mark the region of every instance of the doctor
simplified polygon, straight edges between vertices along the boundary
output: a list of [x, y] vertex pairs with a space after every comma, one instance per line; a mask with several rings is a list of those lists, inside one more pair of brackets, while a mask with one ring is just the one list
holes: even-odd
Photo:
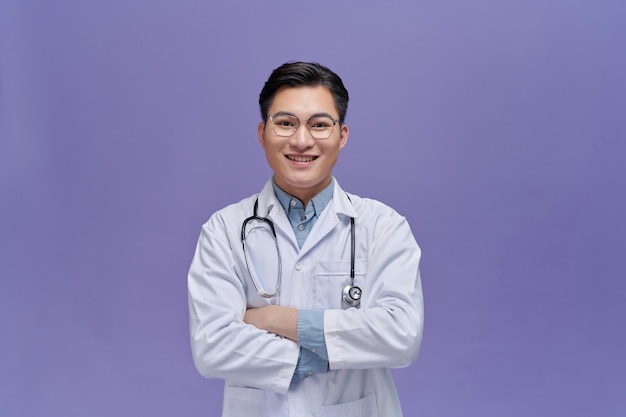
[[262, 119], [256, 133], [274, 175], [259, 193], [214, 213], [203, 226], [188, 276], [191, 345], [194, 362], [202, 376], [225, 379], [223, 417], [279, 416], [396, 417], [403, 413], [389, 368], [409, 366], [417, 357], [423, 330], [423, 302], [419, 268], [420, 250], [404, 217], [380, 202], [344, 192], [332, 175], [333, 168], [348, 139], [348, 126], [344, 124], [349, 96], [338, 74], [316, 63], [291, 62], [274, 69], [259, 97]]

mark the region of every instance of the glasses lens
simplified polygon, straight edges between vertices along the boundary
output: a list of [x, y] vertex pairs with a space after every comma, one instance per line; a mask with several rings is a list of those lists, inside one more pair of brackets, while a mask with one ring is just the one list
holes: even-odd
[[314, 117], [309, 120], [307, 125], [308, 129], [313, 137], [317, 139], [324, 139], [328, 138], [332, 134], [335, 122], [331, 118], [327, 117]]
[[280, 136], [291, 136], [297, 129], [299, 125], [299, 121], [296, 117], [288, 115], [277, 115], [271, 117], [272, 126], [275, 133]]
[[[300, 125], [300, 120], [296, 117], [292, 115], [283, 115], [277, 114], [269, 117], [274, 133], [279, 136], [286, 137], [290, 137], [296, 132]], [[336, 122], [331, 118], [322, 116], [320, 117], [313, 117], [307, 121], [307, 128], [313, 138], [318, 139], [326, 139], [330, 137], [333, 131]]]

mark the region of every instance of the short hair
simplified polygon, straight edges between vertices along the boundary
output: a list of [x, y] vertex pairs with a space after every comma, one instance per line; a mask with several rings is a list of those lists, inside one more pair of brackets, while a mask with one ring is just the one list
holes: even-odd
[[259, 102], [262, 120], [266, 123], [268, 115], [268, 110], [278, 90], [284, 87], [292, 88], [303, 87], [312, 87], [323, 86], [329, 89], [333, 98], [336, 109], [339, 114], [339, 120], [340, 124], [344, 123], [347, 111], [349, 98], [348, 92], [339, 76], [328, 68], [317, 63], [299, 62], [288, 62], [275, 69], [265, 83], [263, 88], [259, 96]]

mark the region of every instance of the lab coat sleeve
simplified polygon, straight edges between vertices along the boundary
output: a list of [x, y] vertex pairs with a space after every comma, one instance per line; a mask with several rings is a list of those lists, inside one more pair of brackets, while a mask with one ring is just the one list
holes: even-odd
[[350, 308], [346, 310], [331, 309], [325, 311], [324, 318], [325, 333], [330, 369], [361, 369], [385, 367], [406, 367], [416, 359], [421, 342], [423, 329], [423, 299], [419, 267], [421, 252], [405, 218], [394, 212], [375, 231], [369, 254], [367, 275], [360, 309]]
[[190, 323], [190, 334], [193, 359], [196, 367], [202, 376], [221, 378], [235, 384], [286, 393], [290, 384], [298, 358], [299, 346], [294, 342], [259, 329], [242, 321], [247, 307], [244, 285], [238, 274], [235, 259], [233, 253], [240, 249], [234, 246], [238, 239], [231, 233], [230, 240], [223, 216], [214, 215], [202, 228], [188, 276], [188, 292]]

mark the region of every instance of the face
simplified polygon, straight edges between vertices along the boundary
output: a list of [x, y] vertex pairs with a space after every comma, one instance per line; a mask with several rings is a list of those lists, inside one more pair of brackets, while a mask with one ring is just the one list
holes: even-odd
[[345, 146], [348, 138], [348, 126], [336, 124], [330, 137], [326, 139], [314, 139], [305, 125], [304, 121], [315, 115], [328, 114], [335, 120], [339, 118], [332, 95], [326, 87], [319, 86], [315, 87], [281, 88], [275, 95], [268, 111], [268, 116], [281, 112], [288, 113], [296, 116], [303, 122], [291, 137], [282, 137], [275, 134], [268, 118], [267, 123], [261, 122], [258, 127], [258, 136], [260, 143], [264, 149], [268, 162], [274, 173], [274, 179], [278, 187], [306, 204], [318, 193], [332, 182], [332, 170], [339, 155], [340, 150]]

